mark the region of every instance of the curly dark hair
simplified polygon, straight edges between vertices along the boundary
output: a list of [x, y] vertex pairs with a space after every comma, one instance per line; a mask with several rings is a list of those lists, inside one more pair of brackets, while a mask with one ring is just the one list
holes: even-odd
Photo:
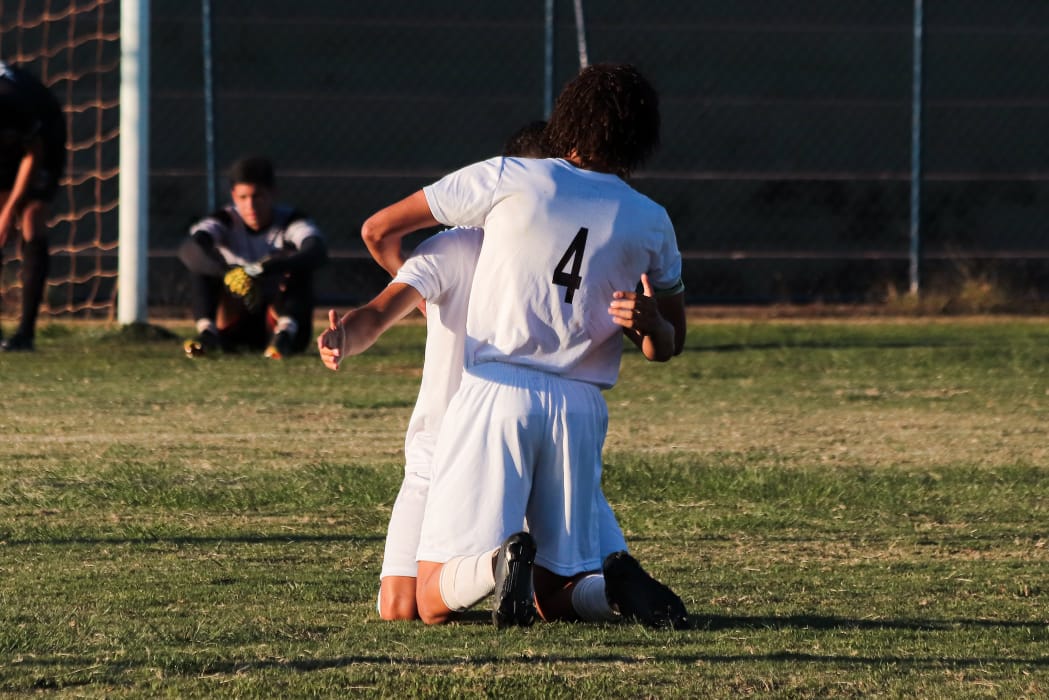
[[554, 156], [565, 157], [575, 154], [584, 168], [607, 171], [626, 176], [645, 161], [660, 144], [660, 116], [657, 92], [633, 65], [626, 64], [596, 64], [582, 70], [562, 91], [556, 101], [547, 128], [547, 137]]

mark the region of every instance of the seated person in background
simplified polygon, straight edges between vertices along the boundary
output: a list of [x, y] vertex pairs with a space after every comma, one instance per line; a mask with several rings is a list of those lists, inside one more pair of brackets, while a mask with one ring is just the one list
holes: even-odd
[[264, 351], [265, 356], [276, 360], [305, 349], [312, 339], [313, 273], [329, 258], [324, 238], [314, 222], [298, 209], [275, 202], [275, 177], [272, 162], [264, 157], [246, 157], [234, 163], [230, 174], [232, 203], [195, 223], [178, 253], [191, 274], [192, 307], [198, 335], [184, 344], [187, 356], [196, 357], [244, 345]]

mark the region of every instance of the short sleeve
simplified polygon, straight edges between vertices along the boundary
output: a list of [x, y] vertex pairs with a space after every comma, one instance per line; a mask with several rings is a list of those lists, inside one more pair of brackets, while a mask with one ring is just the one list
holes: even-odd
[[429, 303], [439, 303], [445, 291], [455, 286], [467, 283], [466, 270], [473, 270], [483, 235], [479, 228], [453, 228], [435, 235], [422, 242], [405, 262], [395, 276], [393, 281], [411, 286]]
[[448, 226], [483, 227], [485, 220], [493, 205], [506, 159], [499, 157], [473, 164], [454, 172], [423, 188], [431, 212], [436, 220]]
[[682, 275], [682, 259], [677, 244], [675, 231], [669, 217], [664, 213], [664, 221], [661, 227], [662, 237], [658, 250], [654, 251], [648, 273], [651, 285], [655, 291], [664, 295], [677, 293], [683, 290]]

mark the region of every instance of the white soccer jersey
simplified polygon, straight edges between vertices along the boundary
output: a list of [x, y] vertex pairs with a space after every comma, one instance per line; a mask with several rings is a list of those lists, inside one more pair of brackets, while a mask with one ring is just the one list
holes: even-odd
[[617, 380], [622, 349], [621, 328], [612, 321], [607, 311], [615, 290], [634, 290], [644, 272], [657, 290], [680, 285], [681, 261], [673, 228], [665, 210], [614, 175], [579, 169], [563, 159], [524, 159], [499, 157], [468, 166], [423, 189], [434, 218], [448, 225], [483, 227], [485, 233], [474, 279], [475, 294], [468, 313], [466, 367], [493, 360], [517, 364], [608, 388]]
[[409, 423], [405, 443], [406, 465], [410, 470], [430, 472], [434, 444], [451, 397], [459, 387], [463, 366], [465, 325], [472, 280], [483, 236], [482, 230], [474, 228], [458, 228], [444, 231], [423, 241], [401, 267], [393, 281], [409, 285], [419, 292], [426, 302], [427, 336], [425, 346], [423, 371], [418, 398]]
[[233, 205], [228, 205], [195, 224], [190, 230], [190, 236], [200, 231], [209, 234], [228, 265], [239, 266], [260, 261], [273, 254], [289, 248], [299, 250], [306, 238], [322, 236], [314, 222], [299, 211], [287, 205], [274, 206], [272, 224], [267, 228], [257, 232], [249, 229]]

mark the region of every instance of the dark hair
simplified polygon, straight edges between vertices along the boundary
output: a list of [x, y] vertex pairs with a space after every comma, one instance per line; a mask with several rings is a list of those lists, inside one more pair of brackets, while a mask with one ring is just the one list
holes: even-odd
[[546, 132], [553, 155], [563, 158], [575, 153], [583, 167], [614, 172], [620, 175], [627, 175], [646, 160], [660, 143], [660, 121], [658, 93], [634, 66], [626, 64], [597, 64], [582, 70], [562, 91], [556, 101]]
[[275, 185], [275, 178], [273, 164], [267, 157], [261, 156], [243, 157], [232, 164], [229, 175], [232, 187], [238, 184], [249, 184], [273, 189]]
[[510, 136], [504, 146], [502, 155], [509, 157], [540, 158], [549, 157], [550, 151], [545, 135], [546, 121], [538, 120], [527, 123]]

